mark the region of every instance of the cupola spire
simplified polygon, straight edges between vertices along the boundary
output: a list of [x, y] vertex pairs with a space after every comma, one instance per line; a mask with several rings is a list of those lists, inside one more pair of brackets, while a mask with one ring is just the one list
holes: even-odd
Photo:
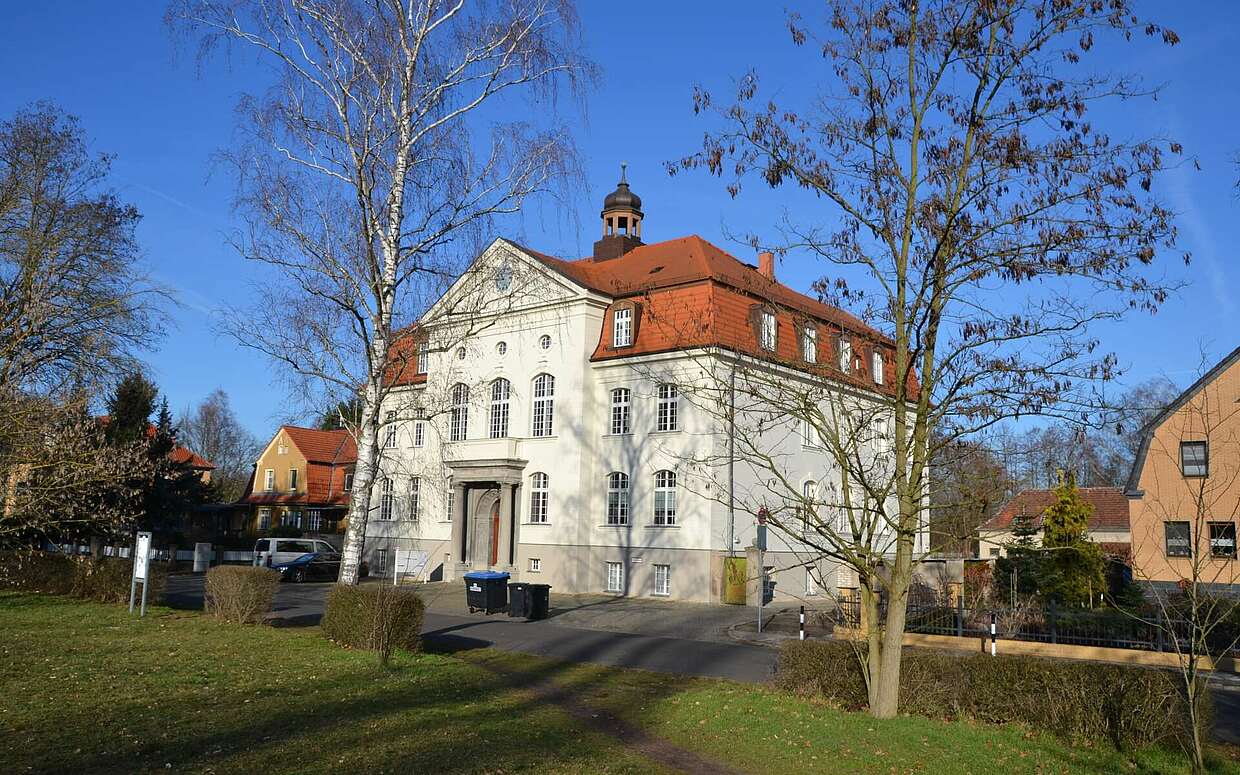
[[622, 162], [620, 179], [615, 190], [605, 197], [601, 213], [602, 227], [602, 238], [594, 245], [594, 260], [603, 260], [618, 257], [641, 245], [641, 225], [644, 215], [641, 209], [642, 203], [640, 197], [632, 192], [627, 181], [627, 163]]

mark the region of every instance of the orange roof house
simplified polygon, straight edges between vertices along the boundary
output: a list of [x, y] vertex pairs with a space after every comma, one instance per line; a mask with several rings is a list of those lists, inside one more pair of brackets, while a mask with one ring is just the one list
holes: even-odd
[[[979, 553], [982, 558], [1006, 555], [1006, 548], [1015, 538], [1014, 530], [1021, 521], [1025, 521], [1039, 533], [1034, 538], [1035, 544], [1040, 542], [1043, 514], [1057, 499], [1053, 489], [1029, 489], [1019, 493], [1006, 503], [1000, 511], [979, 529]], [[1106, 554], [1127, 560], [1131, 543], [1129, 520], [1129, 502], [1122, 487], [1080, 487], [1078, 491], [1082, 500], [1094, 507], [1088, 522], [1088, 539], [1101, 544]]]
[[339, 532], [345, 529], [344, 519], [351, 494], [352, 478], [357, 456], [356, 445], [351, 435], [345, 430], [329, 431], [286, 425], [280, 427], [258, 459], [250, 484], [240, 503], [249, 506], [246, 523], [243, 527], [247, 532], [261, 533], [282, 524], [308, 532], [323, 533]]

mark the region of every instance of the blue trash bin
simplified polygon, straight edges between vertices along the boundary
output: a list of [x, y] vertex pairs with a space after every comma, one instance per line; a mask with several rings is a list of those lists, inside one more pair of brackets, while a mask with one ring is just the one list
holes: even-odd
[[510, 574], [496, 571], [475, 571], [464, 574], [467, 596], [467, 603], [470, 613], [481, 610], [488, 614], [508, 610], [507, 584]]

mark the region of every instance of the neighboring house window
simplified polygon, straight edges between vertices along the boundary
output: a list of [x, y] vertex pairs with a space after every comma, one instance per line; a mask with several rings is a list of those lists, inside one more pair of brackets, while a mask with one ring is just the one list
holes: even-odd
[[555, 378], [548, 374], [540, 374], [533, 380], [532, 431], [532, 437], [550, 437], [553, 432], [553, 426]]
[[258, 530], [265, 531], [270, 528], [271, 520], [271, 508], [261, 508], [259, 511]]
[[422, 448], [425, 444], [425, 423], [422, 421], [418, 421], [414, 423], [413, 446], [416, 448]]
[[392, 519], [393, 511], [393, 483], [391, 478], [383, 478], [381, 485], [381, 494], [379, 518], [381, 520], [387, 521]]
[[550, 349], [552, 341], [550, 335], [543, 334], [539, 339], [539, 345], [540, 349], [546, 350]]
[[297, 529], [302, 529], [301, 519], [302, 514], [300, 510], [290, 510], [286, 516], [286, 523]]
[[353, 486], [354, 478], [354, 473], [350, 472], [347, 472], [344, 477], [344, 491], [348, 492], [352, 490]]
[[803, 504], [800, 510], [802, 536], [808, 535], [815, 531], [817, 526], [815, 516], [817, 511], [816, 498], [817, 485], [815, 481], [805, 481], [802, 488]]
[[265, 469], [265, 491], [271, 492], [275, 490], [275, 473], [274, 469]]
[[611, 434], [628, 434], [630, 430], [630, 390], [626, 388], [619, 388], [611, 391]]
[[632, 308], [622, 308], [614, 311], [613, 318], [613, 347], [618, 348], [632, 346]]
[[416, 374], [427, 374], [429, 362], [429, 344], [425, 342], [418, 344], [417, 351]]
[[811, 364], [816, 363], [817, 345], [817, 329], [810, 324], [802, 330], [802, 357], [805, 362]]
[[1193, 441], [1191, 442], [1181, 442], [1180, 447], [1181, 464], [1183, 475], [1187, 477], [1203, 477], [1208, 476], [1208, 441]]
[[544, 524], [548, 522], [549, 482], [547, 474], [540, 472], [536, 472], [531, 477], [530, 508], [530, 522]]
[[289, 492], [296, 492], [298, 487], [298, 470], [294, 468], [289, 469]]
[[775, 313], [772, 311], [763, 309], [760, 313], [760, 345], [764, 350], [773, 351], [776, 349], [777, 341], [777, 321]]
[[678, 431], [678, 387], [673, 384], [660, 384], [657, 389], [658, 401], [656, 431]]
[[1000, 549], [997, 547], [991, 547], [989, 550], [989, 556], [995, 558], [1000, 557]]
[[384, 448], [392, 448], [396, 447], [397, 428], [395, 423], [396, 415], [396, 411], [389, 411], [385, 413]]
[[849, 339], [842, 337], [839, 340], [839, 369], [846, 374], [851, 372], [853, 358], [852, 351], [852, 344]]
[[623, 591], [623, 564], [619, 562], [607, 562], [607, 578], [605, 591], [609, 592], [618, 593]]
[[310, 509], [308, 513], [309, 530], [313, 532], [320, 532], [323, 528], [323, 523], [322, 510], [318, 509]]
[[529, 568], [530, 572], [541, 572], [541, 558], [529, 558]]
[[421, 482], [419, 477], [412, 477], [410, 481], [410, 487], [409, 518], [415, 521], [419, 519], [420, 515], [420, 498]]
[[654, 594], [660, 596], [666, 596], [670, 595], [670, 565], [662, 564], [654, 564]]
[[662, 470], [655, 473], [654, 510], [654, 524], [661, 526], [672, 526], [676, 524], [677, 507], [676, 502], [676, 474], [669, 470]]
[[885, 369], [884, 358], [881, 352], [875, 350], [872, 354], [871, 358], [872, 362], [871, 367], [873, 380], [876, 385], [883, 385], [885, 378]]
[[1171, 557], [1190, 557], [1192, 553], [1191, 548], [1191, 532], [1190, 523], [1186, 521], [1177, 521], [1173, 522], [1165, 522], [1166, 556]]
[[452, 404], [450, 412], [450, 441], [461, 441], [466, 439], [468, 432], [468, 410], [469, 390], [466, 385], [459, 383], [452, 387], [451, 397]]
[[629, 521], [629, 478], [625, 473], [613, 472], [608, 477], [606, 525], [627, 525]]
[[499, 378], [492, 383], [491, 390], [491, 400], [489, 424], [490, 428], [489, 434], [491, 439], [502, 438], [508, 436], [510, 384], [507, 379]]
[[1236, 558], [1237, 554], [1236, 540], [1237, 536], [1236, 524], [1232, 522], [1209, 522], [1209, 529], [1210, 551], [1212, 557], [1221, 558]]

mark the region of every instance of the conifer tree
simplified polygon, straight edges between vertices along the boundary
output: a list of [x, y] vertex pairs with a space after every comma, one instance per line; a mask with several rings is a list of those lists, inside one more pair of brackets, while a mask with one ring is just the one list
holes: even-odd
[[1105, 559], [1100, 547], [1088, 539], [1088, 522], [1093, 512], [1093, 506], [1081, 498], [1073, 475], [1059, 471], [1059, 484], [1055, 490], [1055, 502], [1043, 512], [1043, 535], [1040, 568], [1040, 591], [1045, 598], [1066, 605], [1088, 605], [1106, 591], [1105, 570]]

